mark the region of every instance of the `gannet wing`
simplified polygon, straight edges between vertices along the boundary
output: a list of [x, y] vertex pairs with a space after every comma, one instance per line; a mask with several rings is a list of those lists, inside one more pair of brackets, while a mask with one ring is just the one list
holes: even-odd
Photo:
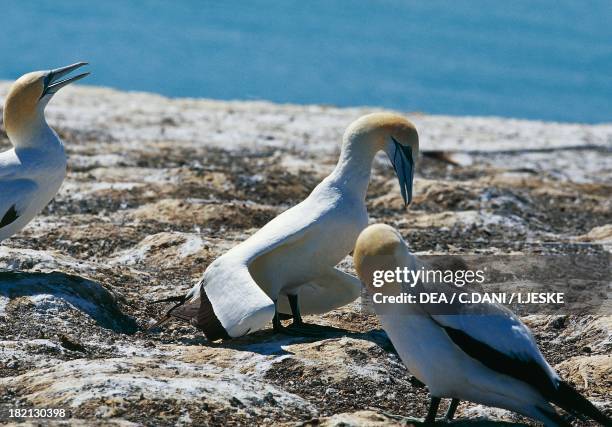
[[[583, 415], [591, 418], [604, 425], [612, 425], [612, 420], [603, 413], [569, 384], [561, 379], [547, 363], [538, 348], [530, 331], [513, 313], [501, 306], [489, 307], [495, 314], [431, 315], [432, 320], [443, 328], [452, 341], [466, 354], [492, 370], [519, 380], [533, 387], [548, 401], [575, 415]], [[564, 420], [556, 415], [554, 410], [539, 406], [536, 408], [545, 415], [557, 421]]]
[[[358, 298], [362, 289], [361, 280], [334, 267], [331, 267], [329, 272], [318, 277], [314, 280], [306, 283], [299, 287], [298, 292], [299, 302], [301, 314], [322, 314], [350, 303]], [[279, 298], [279, 310], [281, 313], [292, 313], [289, 304], [287, 297]]]
[[25, 179], [20, 180], [0, 181], [0, 231], [18, 219], [28, 207], [35, 196], [36, 191], [38, 187], [34, 181]]
[[460, 331], [481, 342], [505, 354], [513, 355], [518, 358], [525, 360], [543, 358], [529, 329], [520, 320], [516, 315], [509, 310], [499, 305], [487, 304], [487, 308], [481, 307], [475, 309], [469, 306], [459, 306], [455, 314], [435, 314], [430, 316], [443, 327]]
[[5, 180], [13, 180], [18, 177], [18, 173], [20, 169], [21, 164], [13, 149], [2, 153], [0, 153], [0, 188], [2, 188]]
[[200, 282], [185, 296], [185, 302], [172, 307], [158, 324], [163, 323], [166, 318], [173, 317], [184, 320], [203, 331], [209, 341], [214, 341], [222, 339], [239, 337], [263, 328], [272, 320], [275, 310], [274, 301], [260, 288], [251, 275], [246, 264], [224, 261], [222, 256], [209, 266]]
[[274, 218], [255, 233], [241, 245], [242, 249], [247, 255], [247, 263], [250, 263], [257, 258], [275, 250], [282, 246], [297, 244], [300, 241], [307, 238], [314, 233], [317, 233], [326, 227], [322, 224], [328, 225], [326, 219], [330, 217], [328, 215], [333, 209], [333, 203], [325, 204], [320, 200], [311, 197], [312, 195], [295, 206], [283, 212]]
[[[216, 260], [208, 267], [202, 279], [190, 293], [190, 299], [184, 304], [171, 311], [169, 315], [186, 320], [203, 331], [207, 338], [212, 341], [231, 337], [235, 338], [262, 329], [271, 322], [275, 311], [275, 303], [264, 291], [254, 279], [249, 270], [250, 264], [259, 257], [285, 246], [299, 242], [306, 234], [306, 230], [300, 228], [298, 231], [268, 244], [251, 248], [250, 256], [237, 256], [232, 250]], [[248, 246], [248, 240], [242, 244]]]
[[[543, 357], [530, 331], [512, 311], [501, 305], [491, 303], [463, 304], [456, 301], [454, 304], [445, 304], [442, 312], [440, 306], [436, 304], [420, 304], [420, 308], [445, 330], [457, 345], [464, 350], [477, 346], [490, 348], [490, 351], [480, 348], [484, 354], [493, 354], [498, 353], [526, 363], [534, 363], [548, 371], [553, 372]], [[439, 269], [467, 269], [468, 267], [462, 259], [455, 257], [448, 259], [440, 259], [433, 263], [424, 264], [428, 269], [433, 265]], [[447, 283], [422, 283], [418, 284], [424, 292], [441, 292], [447, 295], [456, 294], [459, 288]]]
[[495, 314], [432, 315], [433, 320], [448, 331], [452, 331], [465, 335], [469, 339], [477, 341], [490, 347], [494, 350], [521, 360], [543, 362], [543, 358], [529, 329], [515, 316], [510, 313], [499, 312]]
[[531, 385], [546, 396], [551, 394], [560, 379], [548, 364], [541, 353], [529, 329], [510, 311], [501, 306], [490, 304], [487, 308], [486, 314], [475, 314], [471, 307], [460, 306], [455, 314], [430, 314], [431, 319], [442, 328], [457, 347], [469, 356], [495, 371], [521, 380]]
[[189, 321], [204, 332], [208, 339], [215, 340], [230, 337], [238, 337], [261, 329], [271, 322], [275, 311], [274, 302], [253, 278], [249, 269], [255, 260], [287, 246], [298, 244], [315, 232], [324, 220], [325, 213], [312, 206], [304, 206], [305, 201], [282, 213], [264, 226], [248, 239], [216, 260], [207, 268], [202, 279], [187, 295], [185, 304], [173, 308], [168, 315]]

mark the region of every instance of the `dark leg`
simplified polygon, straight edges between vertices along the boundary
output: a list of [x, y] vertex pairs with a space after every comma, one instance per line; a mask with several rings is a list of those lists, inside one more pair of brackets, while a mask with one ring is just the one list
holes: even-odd
[[298, 302], [298, 296], [296, 295], [288, 295], [288, 298], [293, 318], [293, 324], [296, 325], [302, 325], [303, 321], [301, 315]]
[[427, 415], [424, 421], [426, 423], [434, 423], [437, 413], [441, 398], [432, 396], [430, 404]]
[[[308, 331], [304, 330], [301, 323], [296, 324], [296, 319], [299, 319], [299, 322], [302, 322], [301, 317], [298, 309], [296, 318], [296, 312], [293, 312], [294, 323], [290, 327], [286, 327], [282, 325], [280, 316], [278, 310], [277, 305], [277, 301], [275, 301], [275, 313], [272, 321], [273, 325], [273, 331], [276, 333], [280, 333], [288, 335], [297, 336], [311, 335]], [[290, 300], [291, 307], [293, 311], [294, 303], [297, 307], [297, 297], [295, 297], [295, 301]]]
[[[428, 413], [424, 419], [419, 419], [410, 417], [406, 417], [389, 413], [382, 411], [381, 413], [388, 417], [401, 422], [403, 426], [404, 425], [433, 425], [436, 421], [436, 417], [441, 399], [442, 398], [431, 396], [430, 405], [428, 409]], [[453, 398], [453, 403], [455, 400]]]
[[334, 328], [313, 324], [305, 323], [302, 319], [298, 301], [298, 295], [287, 295], [292, 313], [293, 323], [288, 327], [303, 335], [316, 337], [323, 336], [331, 332], [336, 332]]
[[276, 333], [281, 333], [285, 332], [285, 328], [282, 325], [280, 320], [278, 311], [277, 307], [277, 303], [275, 300], [275, 313], [272, 321], [273, 325], [273, 331]]
[[293, 320], [292, 324], [285, 328], [281, 323], [281, 317], [278, 312], [277, 303], [275, 301], [275, 314], [273, 318], [273, 329], [275, 333], [281, 333], [296, 336], [303, 336], [318, 337], [330, 332], [332, 328], [304, 323], [302, 319], [299, 307], [298, 296], [296, 295], [288, 295], [289, 304], [292, 312], [291, 316]]
[[459, 399], [453, 398], [449, 406], [445, 416], [445, 419], [449, 421], [453, 419], [457, 408], [460, 401]]

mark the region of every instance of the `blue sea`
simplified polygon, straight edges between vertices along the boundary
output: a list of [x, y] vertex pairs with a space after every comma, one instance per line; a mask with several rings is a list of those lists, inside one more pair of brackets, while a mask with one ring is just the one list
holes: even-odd
[[314, 103], [344, 106], [378, 106], [402, 110], [455, 115], [489, 115], [572, 122], [612, 122], [612, 2], [608, 0], [515, 0], [511, 1], [387, 0], [115, 1], [54, 0], [50, 1], [3, 1], [0, 17], [0, 79], [13, 79], [30, 70], [51, 68], [82, 60], [90, 61], [92, 74], [84, 83], [130, 90], [149, 91], [173, 97], [203, 97], [232, 100], [262, 100], [306, 104]]

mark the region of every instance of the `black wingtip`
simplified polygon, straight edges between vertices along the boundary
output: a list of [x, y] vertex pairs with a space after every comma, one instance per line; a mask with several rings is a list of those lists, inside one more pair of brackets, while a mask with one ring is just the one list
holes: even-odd
[[16, 205], [12, 205], [9, 209], [4, 215], [0, 221], [0, 228], [2, 228], [14, 222], [19, 216], [16, 210]]
[[536, 409], [540, 412], [543, 417], [549, 419], [553, 425], [560, 427], [572, 427], [572, 424], [562, 416], [555, 411], [555, 410], [550, 407], [546, 408], [546, 409], [536, 405]]
[[209, 341], [216, 341], [220, 339], [227, 339], [231, 338], [216, 315], [212, 304], [207, 295], [203, 287], [200, 294], [201, 304], [195, 319], [192, 319], [192, 324], [202, 330]]
[[552, 402], [568, 412], [582, 415], [590, 418], [607, 427], [612, 427], [612, 419], [608, 417], [596, 407], [586, 398], [579, 393], [578, 391], [565, 381], [559, 381], [556, 388], [554, 395], [549, 397]]

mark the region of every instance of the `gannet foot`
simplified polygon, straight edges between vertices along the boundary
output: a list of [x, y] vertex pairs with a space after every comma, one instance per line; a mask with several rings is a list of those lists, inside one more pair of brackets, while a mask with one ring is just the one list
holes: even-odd
[[291, 317], [293, 320], [292, 324], [286, 327], [281, 324], [281, 318], [286, 317], [283, 313], [278, 313], [277, 303], [275, 300], [275, 314], [273, 320], [273, 329], [275, 333], [280, 333], [288, 335], [297, 336], [316, 337], [327, 336], [332, 332], [337, 331], [333, 328], [314, 324], [310, 324], [303, 322], [300, 312], [297, 295], [288, 295], [288, 297], [292, 313]]
[[[274, 333], [295, 336], [303, 336], [303, 333], [301, 331], [293, 329], [292, 328], [283, 326], [281, 322], [281, 315], [276, 308], [275, 313], [272, 321], [273, 325], [273, 329]], [[276, 301], [274, 306], [276, 307]]]

